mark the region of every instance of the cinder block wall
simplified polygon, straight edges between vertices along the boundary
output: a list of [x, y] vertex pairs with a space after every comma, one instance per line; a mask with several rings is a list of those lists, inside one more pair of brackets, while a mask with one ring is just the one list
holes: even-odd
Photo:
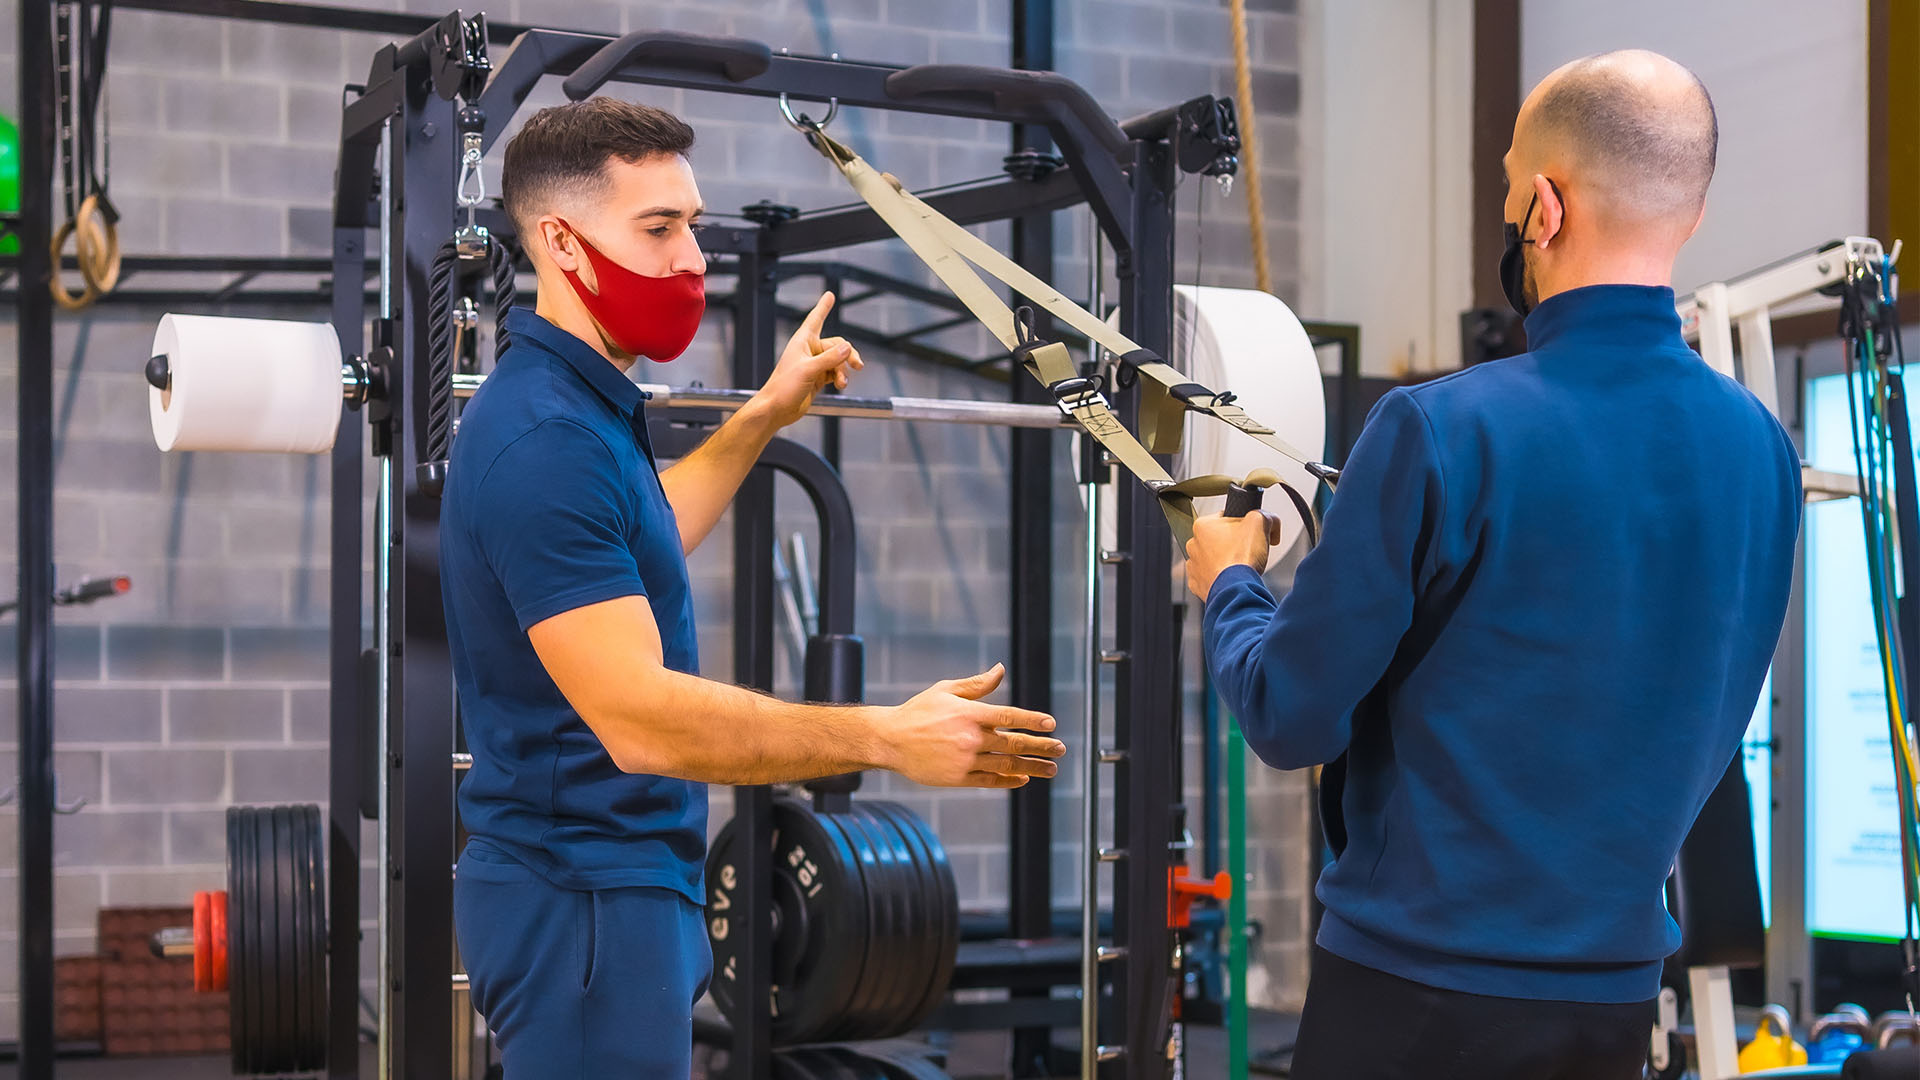
[[[148, 436], [145, 390], [137, 375], [160, 311], [112, 304], [56, 324], [56, 549], [61, 580], [124, 571], [136, 579], [132, 595], [57, 615], [55, 721], [62, 795], [88, 804], [56, 824], [58, 953], [91, 952], [98, 906], [178, 902], [223, 880], [225, 806], [326, 798], [326, 474], [320, 459], [249, 455], [159, 455]], [[113, 186], [127, 251], [145, 254], [323, 254], [342, 84], [363, 78], [378, 36], [118, 11], [108, 80]], [[1006, 434], [977, 428], [847, 423], [843, 464], [859, 517], [859, 629], [865, 636], [869, 700], [900, 701], [933, 680], [980, 670], [1007, 655]], [[488, 11], [497, 18], [608, 32], [655, 26], [757, 37], [778, 48], [890, 62], [1006, 63], [1010, 5], [1003, 0], [678, 0], [669, 3], [520, 0]], [[1057, 2], [1057, 65], [1121, 117], [1232, 86], [1230, 39], [1224, 2]], [[765, 197], [809, 207], [847, 202], [849, 192], [764, 101], [625, 87], [622, 92], [681, 112], [700, 132], [694, 160], [709, 207], [726, 212]], [[1255, 1001], [1296, 1004], [1305, 983], [1305, 781], [1256, 767], [1250, 772], [1253, 912], [1265, 927]], [[1298, 49], [1293, 0], [1252, 0], [1250, 13], [1269, 242], [1277, 291], [1291, 301], [1298, 289]], [[1008, 132], [982, 123], [846, 111], [836, 129], [881, 165], [919, 187], [997, 174]], [[1004, 795], [931, 791], [882, 777], [869, 788], [913, 806], [939, 828], [968, 906], [1003, 906], [1006, 894]], [[1056, 710], [1078, 756], [1082, 520], [1065, 436], [1056, 439]], [[1251, 285], [1244, 203], [1191, 178], [1180, 190], [1180, 280]], [[729, 534], [724, 525], [694, 559], [708, 674], [729, 676]], [[861, 392], [998, 399], [1004, 385], [871, 352]], [[14, 1036], [17, 819], [0, 807], [0, 1040]], [[1078, 777], [1072, 766], [1054, 786], [1056, 894], [1063, 905], [1077, 898]], [[0, 407], [0, 575], [14, 580], [15, 409]], [[727, 327], [715, 320], [686, 359], [644, 378], [726, 384]], [[1057, 214], [1059, 284], [1072, 295], [1085, 295], [1085, 212]], [[0, 3], [0, 111], [17, 115], [16, 9]], [[0, 662], [0, 771], [11, 777], [16, 691], [11, 661]], [[850, 260], [918, 276], [905, 249], [885, 243], [843, 253]], [[0, 327], [0, 403], [14, 401], [17, 380], [10, 313]], [[782, 533], [813, 528], [803, 498], [782, 481]], [[927, 315], [895, 304], [866, 317], [901, 330]], [[989, 340], [965, 330], [947, 340], [970, 355], [993, 355]], [[242, 314], [323, 320], [319, 302], [310, 308]], [[1199, 798], [1197, 736], [1188, 738], [1190, 793]], [[726, 791], [714, 792], [714, 829], [731, 813]], [[0, 658], [14, 656], [11, 621], [0, 623]], [[378, 5], [438, 14], [442, 9], [410, 0]], [[557, 86], [543, 86], [531, 105], [559, 101]], [[783, 655], [781, 689], [799, 688]], [[812, 420], [792, 434], [817, 441]], [[1005, 246], [1004, 225], [985, 234]]]

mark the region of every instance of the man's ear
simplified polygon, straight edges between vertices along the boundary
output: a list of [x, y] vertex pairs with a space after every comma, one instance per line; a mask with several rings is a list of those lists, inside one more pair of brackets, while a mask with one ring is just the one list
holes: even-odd
[[1564, 206], [1556, 186], [1542, 174], [1535, 174], [1532, 178], [1534, 193], [1539, 205], [1539, 224], [1532, 238], [1535, 245], [1544, 250], [1560, 231], [1564, 221]]
[[570, 229], [557, 216], [549, 214], [541, 217], [536, 223], [538, 248], [555, 267], [563, 272], [580, 272], [583, 268], [584, 259], [580, 251], [578, 241]]

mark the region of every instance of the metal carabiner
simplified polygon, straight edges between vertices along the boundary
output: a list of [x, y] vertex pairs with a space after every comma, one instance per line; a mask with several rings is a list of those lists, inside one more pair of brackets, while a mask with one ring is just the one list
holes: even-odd
[[810, 134], [817, 131], [824, 131], [832, 122], [837, 114], [837, 98], [828, 98], [828, 111], [821, 120], [816, 121], [804, 113], [796, 114], [793, 110], [787, 94], [782, 92], [778, 100], [780, 109], [787, 123], [797, 131], [803, 134]]
[[469, 130], [463, 137], [463, 151], [456, 191], [456, 203], [467, 211], [466, 225], [456, 235], [462, 258], [480, 258], [485, 256], [490, 231], [476, 222], [476, 210], [486, 199], [486, 190], [483, 168], [482, 132]]

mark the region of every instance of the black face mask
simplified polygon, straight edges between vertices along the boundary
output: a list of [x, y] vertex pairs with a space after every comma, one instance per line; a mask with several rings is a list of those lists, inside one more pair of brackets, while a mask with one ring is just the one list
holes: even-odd
[[[1504, 294], [1513, 310], [1523, 318], [1530, 314], [1533, 305], [1527, 298], [1525, 290], [1525, 267], [1523, 249], [1528, 242], [1522, 233], [1532, 216], [1538, 197], [1536, 190], [1520, 223], [1503, 222], [1504, 248], [1499, 267], [1499, 277]], [[1558, 198], [1558, 187], [1550, 181], [1550, 185]]]

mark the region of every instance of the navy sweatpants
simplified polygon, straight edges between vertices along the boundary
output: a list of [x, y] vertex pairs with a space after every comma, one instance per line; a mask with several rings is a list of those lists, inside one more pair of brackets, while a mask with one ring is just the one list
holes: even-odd
[[469, 842], [458, 863], [454, 892], [455, 928], [474, 1003], [498, 1039], [506, 1080], [596, 1077], [686, 1077], [691, 1071], [691, 1014], [711, 975], [711, 954], [701, 908], [671, 890], [643, 887], [577, 891], [559, 888], [492, 845], [477, 839]]

